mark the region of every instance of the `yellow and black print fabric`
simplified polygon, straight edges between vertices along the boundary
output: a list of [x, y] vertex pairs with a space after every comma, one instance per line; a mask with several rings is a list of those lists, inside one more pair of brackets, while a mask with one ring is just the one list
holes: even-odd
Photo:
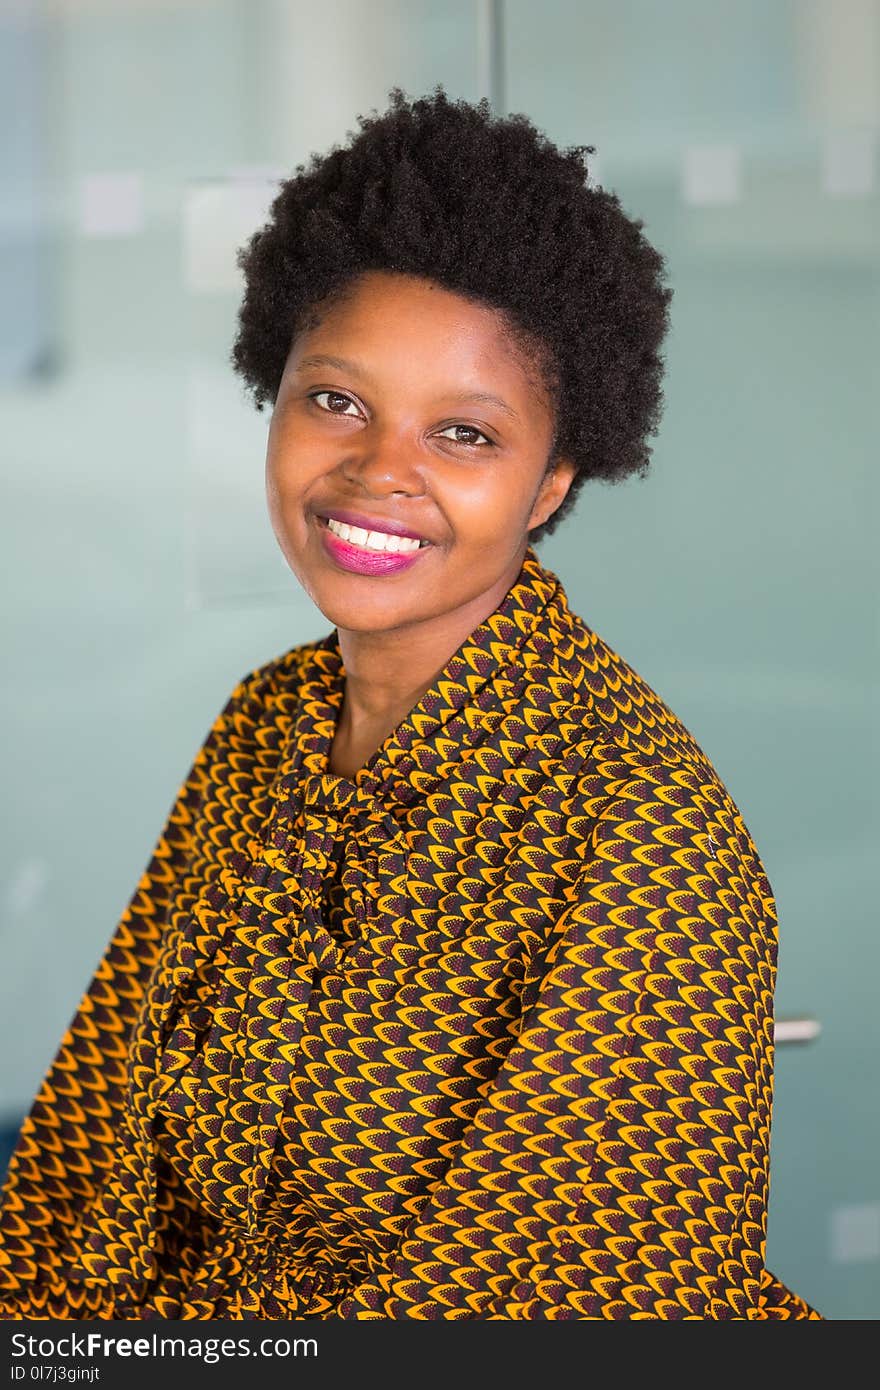
[[6, 1180], [0, 1214], [0, 1315], [6, 1318], [137, 1319], [759, 1319], [821, 1317], [764, 1267], [777, 922], [771, 888], [742, 816], [696, 741], [647, 684], [570, 609], [560, 581], [531, 551], [505, 600], [462, 646], [414, 710], [352, 781], [329, 772], [329, 752], [345, 680], [336, 632], [266, 663], [237, 684], [195, 759], [147, 866], [24, 1123]]

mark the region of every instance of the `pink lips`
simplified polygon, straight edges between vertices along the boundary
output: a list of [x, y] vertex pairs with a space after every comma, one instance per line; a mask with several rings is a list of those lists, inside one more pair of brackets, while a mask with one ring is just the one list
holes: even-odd
[[409, 568], [423, 552], [423, 547], [405, 553], [374, 551], [346, 542], [336, 535], [325, 524], [320, 527], [322, 542], [326, 552], [342, 568], [350, 572], [369, 575], [383, 575], [398, 572]]

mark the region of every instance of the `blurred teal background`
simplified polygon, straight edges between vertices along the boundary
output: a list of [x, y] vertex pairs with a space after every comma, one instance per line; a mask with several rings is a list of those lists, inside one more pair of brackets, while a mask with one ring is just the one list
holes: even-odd
[[3, 465], [4, 789], [0, 1007], [0, 1115], [10, 1139], [147, 860], [181, 779], [231, 687], [244, 673], [328, 626], [289, 576], [265, 517], [262, 474], [268, 417], [252, 410], [228, 363], [240, 287], [233, 251], [262, 222], [277, 179], [355, 129], [358, 114], [385, 107], [392, 84], [419, 95], [441, 80], [451, 96], [489, 96], [498, 111], [524, 111], [558, 143], [595, 144], [591, 177], [614, 191], [667, 259], [673, 294], [664, 415], [649, 479], [584, 490], [575, 513], [540, 548], [579, 613], [645, 677], [691, 728], [741, 807], [775, 889], [781, 923], [777, 1018], [814, 1020], [812, 1040], [778, 1046], [767, 1264], [832, 1320], [880, 1317], [880, 1108], [878, 1104], [878, 606], [876, 426], [880, 353], [880, 248], [876, 156], [880, 99], [880, 3], [862, 0], [326, 0], [318, 6], [281, 0], [62, 0], [41, 4], [3, 0], [0, 41], [4, 139], [0, 159], [0, 411]]

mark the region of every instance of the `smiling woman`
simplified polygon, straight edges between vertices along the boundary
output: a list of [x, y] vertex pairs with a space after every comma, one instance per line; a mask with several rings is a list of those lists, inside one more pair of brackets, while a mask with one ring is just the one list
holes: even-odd
[[694, 737], [644, 680], [569, 607], [563, 585], [535, 553], [589, 478], [619, 479], [644, 470], [659, 417], [662, 344], [670, 299], [660, 257], [611, 194], [588, 186], [582, 148], [559, 151], [523, 116], [493, 118], [487, 104], [451, 103], [440, 89], [412, 103], [396, 88], [387, 112], [282, 184], [267, 224], [240, 253], [247, 283], [232, 360], [260, 407], [273, 405], [265, 466], [269, 516], [283, 556], [331, 630], [245, 674], [214, 722], [177, 796], [153, 854], [24, 1124], [8, 1172], [0, 1215], [0, 1309], [4, 1318], [141, 1319], [821, 1319], [765, 1266], [777, 917], [771, 887], [740, 812]]
[[[421, 278], [375, 271], [362, 274], [344, 297], [325, 312], [319, 325], [296, 336], [285, 366], [272, 417], [267, 454], [267, 488], [272, 526], [291, 569], [323, 614], [337, 626], [347, 678], [345, 695], [331, 751], [330, 769], [352, 776], [425, 694], [445, 660], [501, 601], [520, 573], [531, 530], [546, 521], [566, 495], [575, 471], [572, 461], [558, 458], [548, 467], [554, 419], [545, 394], [536, 390], [496, 312]], [[348, 357], [334, 355], [345, 344]]]

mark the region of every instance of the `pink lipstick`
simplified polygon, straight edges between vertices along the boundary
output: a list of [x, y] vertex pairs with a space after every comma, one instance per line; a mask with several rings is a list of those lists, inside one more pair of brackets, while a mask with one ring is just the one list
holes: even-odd
[[375, 576], [397, 573], [411, 567], [427, 547], [423, 547], [405, 552], [395, 552], [372, 549], [344, 540], [332, 532], [325, 523], [320, 523], [321, 540], [326, 553], [341, 568], [353, 573]]

